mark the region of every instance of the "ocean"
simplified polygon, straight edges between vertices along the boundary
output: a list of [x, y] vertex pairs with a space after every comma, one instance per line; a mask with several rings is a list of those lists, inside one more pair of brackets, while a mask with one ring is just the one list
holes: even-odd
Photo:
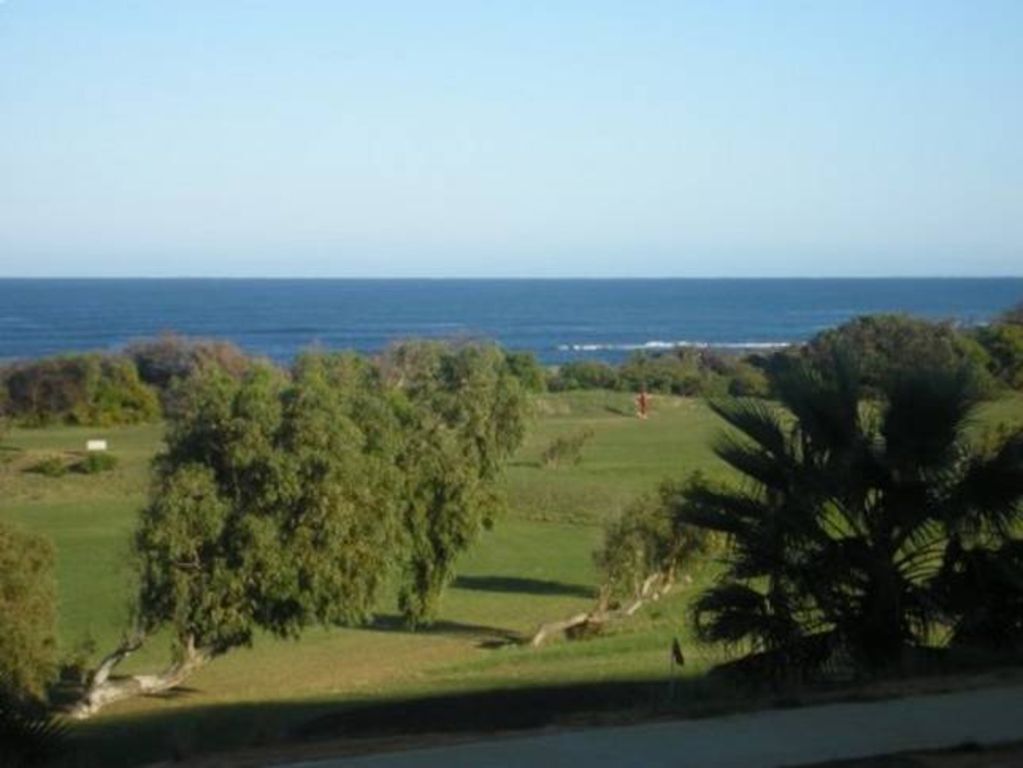
[[529, 280], [37, 279], [0, 279], [0, 360], [21, 359], [72, 351], [115, 350], [133, 340], [171, 331], [193, 336], [229, 339], [250, 352], [284, 362], [308, 346], [374, 352], [399, 339], [418, 338], [496, 340], [507, 348], [533, 351], [544, 363], [555, 363], [588, 357], [616, 361], [639, 349], [658, 350], [684, 345], [766, 349], [803, 340], [860, 314], [894, 311], [969, 324], [983, 323], [1023, 299], [1023, 278], [963, 279], [906, 279], [755, 279]]

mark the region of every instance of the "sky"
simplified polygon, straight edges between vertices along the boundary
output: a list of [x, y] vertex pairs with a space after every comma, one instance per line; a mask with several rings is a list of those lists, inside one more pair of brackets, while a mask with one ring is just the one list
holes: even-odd
[[706, 0], [398, 2], [187, 0], [0, 0], [0, 276], [537, 277], [1022, 275], [1023, 253], [1023, 2]]

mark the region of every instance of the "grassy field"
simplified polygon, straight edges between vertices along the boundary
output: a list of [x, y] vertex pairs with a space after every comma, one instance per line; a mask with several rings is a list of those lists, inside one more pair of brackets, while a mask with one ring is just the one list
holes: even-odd
[[[635, 419], [628, 395], [587, 392], [541, 397], [527, 441], [511, 465], [506, 481], [510, 503], [508, 514], [461, 560], [458, 579], [445, 598], [439, 622], [429, 630], [407, 633], [396, 622], [393, 599], [383, 600], [374, 626], [358, 629], [315, 629], [294, 643], [261, 636], [253, 647], [220, 658], [189, 680], [187, 688], [165, 697], [139, 699], [116, 706], [78, 729], [80, 765], [128, 765], [196, 752], [273, 742], [292, 734], [338, 735], [329, 718], [356, 707], [440, 695], [597, 683], [604, 691], [665, 678], [671, 638], [680, 637], [687, 652], [686, 674], [694, 680], [718, 657], [691, 641], [686, 621], [686, 602], [700, 581], [595, 639], [532, 650], [507, 643], [538, 625], [590, 606], [598, 582], [590, 555], [601, 539], [601, 522], [665, 477], [679, 477], [693, 469], [722, 473], [708, 446], [719, 425], [703, 403], [679, 398], [655, 398], [650, 420]], [[160, 444], [160, 426], [107, 429], [57, 428], [13, 431], [0, 453], [0, 517], [49, 536], [57, 546], [62, 651], [70, 654], [89, 640], [99, 654], [111, 647], [127, 624], [132, 578], [128, 554], [134, 516], [145, 497], [149, 460]], [[88, 437], [106, 437], [120, 464], [111, 472], [95, 475], [70, 474], [55, 478], [25, 471], [46, 457], [80, 450]], [[553, 438], [587, 427], [595, 432], [578, 465], [547, 469], [540, 467], [540, 454]], [[125, 665], [126, 670], [151, 669], [166, 661], [167, 643], [157, 637]], [[1023, 399], [1014, 398], [989, 406], [982, 423], [1023, 421]], [[558, 701], [556, 694], [544, 693], [544, 701]]]

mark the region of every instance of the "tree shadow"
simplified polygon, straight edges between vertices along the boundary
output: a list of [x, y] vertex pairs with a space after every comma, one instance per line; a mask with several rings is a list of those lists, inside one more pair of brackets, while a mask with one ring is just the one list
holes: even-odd
[[591, 586], [554, 581], [510, 576], [459, 576], [453, 581], [453, 586], [460, 589], [506, 593], [520, 593], [538, 595], [550, 595], [595, 598], [598, 592]]
[[412, 632], [428, 635], [441, 635], [479, 640], [478, 646], [490, 648], [521, 642], [523, 638], [519, 632], [505, 628], [447, 620], [438, 620], [430, 624], [410, 629], [401, 615], [396, 614], [383, 614], [376, 617], [363, 628], [373, 631], [392, 632]]
[[736, 696], [718, 683], [699, 676], [695, 678], [600, 681], [396, 697], [335, 700], [237, 702], [195, 706], [181, 705], [143, 714], [103, 718], [73, 729], [74, 748], [50, 765], [66, 768], [129, 768], [143, 764], [192, 762], [207, 766], [222, 765], [255, 766], [357, 755], [372, 751], [445, 743], [452, 737], [477, 738], [494, 732], [592, 724], [630, 723], [639, 719], [717, 714], [736, 708]]
[[604, 406], [605, 411], [606, 411], [615, 415], [626, 417], [633, 418], [636, 414], [634, 409], [609, 405]]
[[536, 460], [514, 460], [507, 463], [508, 466], [513, 467], [535, 469], [539, 469], [543, 468], [541, 462]]

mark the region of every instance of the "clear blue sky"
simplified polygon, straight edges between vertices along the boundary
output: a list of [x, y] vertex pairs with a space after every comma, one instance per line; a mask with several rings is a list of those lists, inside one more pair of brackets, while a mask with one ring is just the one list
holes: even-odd
[[470, 276], [1023, 275], [1023, 1], [907, 2], [655, 1], [374, 2], [181, 0], [0, 0], [0, 275]]

